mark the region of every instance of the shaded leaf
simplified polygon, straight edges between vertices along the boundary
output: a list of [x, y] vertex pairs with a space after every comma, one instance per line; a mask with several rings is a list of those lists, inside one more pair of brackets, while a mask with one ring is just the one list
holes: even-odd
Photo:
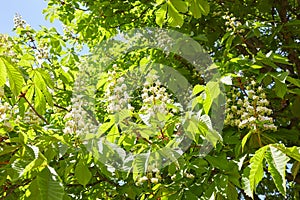
[[88, 167], [84, 162], [82, 159], [76, 166], [75, 170], [75, 174], [76, 178], [80, 184], [84, 186], [85, 187], [88, 182], [89, 182], [92, 176], [92, 175]]
[[60, 200], [63, 198], [64, 194], [64, 189], [59, 177], [54, 169], [48, 166], [49, 167], [44, 168], [37, 177], [37, 183], [40, 193], [41, 200]]

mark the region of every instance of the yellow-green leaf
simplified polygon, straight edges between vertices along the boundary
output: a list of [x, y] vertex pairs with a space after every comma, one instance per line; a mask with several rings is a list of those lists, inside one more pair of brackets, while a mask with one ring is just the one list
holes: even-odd
[[268, 149], [268, 146], [264, 146], [255, 152], [254, 156], [250, 159], [250, 171], [249, 178], [251, 191], [255, 190], [255, 189], [258, 184], [262, 179], [264, 174], [263, 167], [263, 162], [266, 150]]
[[[3, 64], [0, 64], [1, 67], [3, 72], [5, 72], [3, 69], [3, 65], [4, 65], [6, 69], [6, 73], [9, 79], [9, 86], [14, 95], [17, 96], [19, 95], [23, 85], [24, 81], [23, 77], [20, 71], [10, 60], [3, 57], [1, 57], [1, 63]], [[4, 75], [1, 75], [1, 79], [0, 80], [2, 84], [3, 80]]]

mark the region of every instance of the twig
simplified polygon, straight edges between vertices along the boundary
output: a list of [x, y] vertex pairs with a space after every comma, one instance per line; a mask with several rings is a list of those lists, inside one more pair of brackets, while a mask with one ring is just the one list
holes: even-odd
[[63, 107], [59, 105], [54, 103], [53, 105], [56, 107], [64, 110], [70, 112], [70, 110], [68, 110], [68, 109]]
[[48, 121], [41, 115], [39, 114], [28, 100], [25, 95], [27, 94], [25, 93], [21, 93], [21, 95], [19, 95], [20, 98], [24, 98], [27, 103], [28, 103], [30, 107], [38, 117], [44, 121], [47, 125], [49, 125]]

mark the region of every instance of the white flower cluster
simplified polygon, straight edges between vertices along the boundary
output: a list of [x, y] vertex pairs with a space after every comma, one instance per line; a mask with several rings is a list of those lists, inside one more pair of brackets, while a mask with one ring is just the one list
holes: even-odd
[[128, 109], [132, 111], [134, 110], [134, 109], [129, 102], [130, 101], [130, 97], [127, 91], [127, 86], [124, 81], [125, 81], [125, 77], [121, 77], [117, 78], [116, 76], [117, 72], [115, 70], [117, 66], [113, 65], [114, 70], [108, 72], [108, 76], [109, 76], [107, 81], [109, 82], [108, 86], [105, 92], [105, 97], [108, 103], [107, 110], [108, 113], [115, 113], [120, 111], [123, 109]]
[[30, 108], [29, 107], [25, 114], [23, 120], [26, 124], [35, 125], [37, 125], [41, 123], [41, 120], [34, 111]]
[[22, 16], [18, 14], [15, 14], [13, 21], [14, 21], [14, 27], [17, 28], [23, 28], [24, 29], [26, 25], [27, 24], [25, 20], [23, 20]]
[[168, 56], [169, 50], [170, 52], [172, 48], [173, 49], [174, 40], [167, 34], [169, 33], [162, 29], [155, 32], [156, 41], [155, 39], [156, 43], [156, 46], [160, 48], [160, 50], [164, 51], [164, 54], [165, 52]]
[[87, 111], [84, 110], [82, 106], [83, 106], [82, 96], [78, 95], [77, 96], [72, 98], [72, 108], [70, 112], [65, 115], [64, 119], [67, 120], [63, 132], [66, 134], [71, 134], [75, 133], [78, 135], [82, 135], [88, 133], [94, 133], [96, 132], [98, 127], [97, 126], [89, 117]]
[[9, 110], [11, 110], [11, 107], [7, 102], [3, 103], [0, 101], [0, 122], [2, 122], [8, 119], [9, 119], [9, 118], [6, 112]]
[[154, 184], [157, 184], [161, 179], [160, 170], [156, 168], [155, 168], [150, 172], [148, 172], [146, 176], [143, 176], [137, 179], [136, 185], [139, 186], [143, 185], [144, 182], [148, 182], [149, 181]]
[[48, 46], [47, 44], [43, 44], [38, 47], [36, 53], [35, 51], [36, 57], [37, 59], [41, 59], [46, 58], [47, 60], [48, 56]]
[[11, 41], [8, 35], [4, 35], [0, 34], [0, 46], [1, 50], [0, 55], [2, 55], [7, 56], [12, 58], [10, 59], [14, 62], [18, 61], [16, 59], [16, 54], [13, 49], [13, 45], [14, 45], [12, 41], [12, 39]]
[[35, 56], [37, 63], [38, 61], [38, 66], [33, 66], [36, 68], [40, 68], [43, 62], [43, 59], [47, 59], [48, 57], [48, 49], [47, 44], [44, 44], [40, 46], [40, 48], [39, 46], [35, 52]]
[[244, 32], [244, 29], [239, 29], [240, 26], [242, 26], [241, 22], [236, 19], [236, 17], [232, 17], [229, 15], [224, 15], [223, 18], [224, 19], [226, 20], [225, 25], [227, 26], [226, 31], [234, 31], [240, 33]]
[[246, 86], [245, 95], [243, 95], [239, 89], [233, 88], [227, 99], [226, 110], [226, 114], [225, 124], [238, 127], [241, 129], [245, 128], [255, 130], [269, 130], [276, 131], [277, 129], [273, 122], [273, 118], [269, 116], [272, 114], [272, 110], [268, 108], [269, 102], [266, 98], [266, 94], [263, 92], [263, 88], [260, 86], [256, 87], [256, 82], [252, 80], [250, 85]]
[[12, 108], [13, 110], [12, 106], [10, 106], [7, 102], [3, 103], [0, 100], [0, 123], [1, 123], [3, 127], [7, 128], [8, 130], [12, 130], [13, 128], [10, 122], [9, 121], [11, 118], [11, 114], [7, 112], [12, 111]]
[[165, 115], [168, 113], [167, 104], [171, 104], [174, 102], [173, 101], [170, 96], [167, 92], [165, 87], [163, 86], [159, 80], [157, 75], [149, 73], [146, 77], [146, 81], [143, 85], [142, 93], [141, 97], [142, 97], [143, 104], [140, 111], [149, 114], [150, 116], [154, 116], [158, 112], [163, 114]]
[[173, 174], [174, 175], [170, 174], [168, 175], [170, 176], [172, 177], [170, 177], [172, 181], [175, 181], [176, 178], [181, 177], [185, 177], [189, 179], [194, 179], [195, 177], [195, 175], [191, 173], [189, 173], [185, 170], [181, 170], [179, 173], [179, 175]]

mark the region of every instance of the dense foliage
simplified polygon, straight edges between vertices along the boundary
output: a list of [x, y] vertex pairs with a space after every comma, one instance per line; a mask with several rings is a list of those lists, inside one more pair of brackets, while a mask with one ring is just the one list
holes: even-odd
[[[44, 12], [46, 18], [52, 22], [57, 19], [64, 24], [63, 32], [44, 27], [39, 30], [33, 30], [19, 14], [14, 19], [16, 37], [0, 34], [0, 199], [224, 199], [299, 199], [300, 183], [300, 15], [300, 0], [215, 0], [146, 0], [132, 1], [114, 0], [108, 1], [92, 0], [49, 0]], [[209, 59], [202, 55], [200, 64], [206, 70], [198, 70], [181, 52], [186, 52], [188, 56], [195, 58], [204, 49], [214, 62], [213, 68], [208, 68]], [[179, 156], [171, 150], [177, 146], [178, 137], [188, 143], [183, 154]], [[135, 155], [152, 151], [151, 156], [143, 156], [132, 159], [123, 155], [118, 146]], [[208, 155], [201, 155], [206, 140], [210, 143], [205, 151]], [[139, 48], [124, 47], [125, 40], [131, 45], [136, 44]], [[152, 33], [158, 43], [151, 44]], [[159, 63], [170, 68], [162, 68], [154, 63]], [[167, 45], [172, 50], [168, 51], [162, 48]], [[175, 43], [174, 48], [168, 45]]]

